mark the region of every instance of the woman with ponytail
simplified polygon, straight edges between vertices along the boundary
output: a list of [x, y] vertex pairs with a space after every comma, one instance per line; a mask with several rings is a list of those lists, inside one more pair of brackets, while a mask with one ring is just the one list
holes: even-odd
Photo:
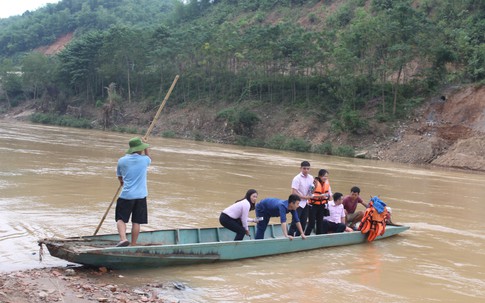
[[257, 222], [257, 219], [248, 218], [249, 211], [254, 210], [258, 195], [257, 191], [253, 189], [249, 189], [246, 194], [244, 198], [238, 200], [232, 205], [223, 210], [219, 218], [220, 224], [226, 228], [236, 233], [234, 240], [239, 241], [243, 239], [245, 235], [249, 235], [248, 222]]

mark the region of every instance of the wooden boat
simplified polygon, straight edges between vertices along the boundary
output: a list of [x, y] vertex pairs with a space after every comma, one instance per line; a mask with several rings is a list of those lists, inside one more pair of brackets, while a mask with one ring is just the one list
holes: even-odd
[[[40, 246], [45, 245], [52, 256], [83, 265], [116, 269], [122, 269], [195, 264], [234, 260], [303, 251], [321, 248], [363, 243], [367, 243], [366, 236], [359, 232], [350, 232], [309, 236], [304, 240], [300, 237], [296, 237], [291, 241], [283, 236], [280, 224], [268, 225], [264, 240], [254, 240], [255, 226], [250, 226], [250, 232], [252, 238], [247, 237], [242, 241], [233, 241], [235, 233], [222, 227], [208, 228], [178, 229], [149, 231], [140, 233], [137, 246], [115, 247], [119, 240], [118, 234], [76, 237], [63, 239], [53, 238], [47, 238], [38, 241]], [[409, 226], [387, 226], [385, 234], [376, 238], [377, 240], [393, 236], [407, 230]]]

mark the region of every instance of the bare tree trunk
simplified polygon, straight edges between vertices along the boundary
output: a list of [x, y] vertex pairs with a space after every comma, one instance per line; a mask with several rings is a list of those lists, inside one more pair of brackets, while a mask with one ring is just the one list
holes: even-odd
[[131, 91], [130, 74], [130, 66], [128, 66], [127, 74], [127, 78], [128, 94], [128, 102], [131, 103]]
[[4, 94], [7, 101], [8, 106], [8, 110], [9, 109], [12, 107], [10, 99], [6, 90], [5, 89]]
[[397, 95], [399, 87], [400, 78], [402, 73], [403, 66], [401, 65], [399, 69], [398, 76], [397, 78], [395, 87], [394, 92], [393, 109], [393, 115], [397, 114], [396, 113]]
[[385, 114], [386, 108], [386, 97], [385, 93], [386, 77], [386, 70], [384, 69], [382, 70], [381, 79], [381, 84], [382, 102], [382, 114]]

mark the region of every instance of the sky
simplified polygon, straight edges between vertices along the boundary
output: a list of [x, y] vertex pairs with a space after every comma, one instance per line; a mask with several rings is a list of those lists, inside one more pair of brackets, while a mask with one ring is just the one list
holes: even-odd
[[19, 15], [23, 14], [27, 10], [33, 11], [43, 6], [48, 3], [56, 3], [61, 1], [59, 0], [0, 0], [0, 18], [6, 18], [10, 16]]

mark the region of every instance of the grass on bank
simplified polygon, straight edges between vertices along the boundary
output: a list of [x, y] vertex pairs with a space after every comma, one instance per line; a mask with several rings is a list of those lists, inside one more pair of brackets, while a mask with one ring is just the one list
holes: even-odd
[[[245, 136], [238, 136], [235, 144], [245, 146], [261, 147], [278, 150], [283, 150], [331, 155], [347, 157], [355, 157], [355, 150], [350, 146], [334, 146], [329, 142], [324, 142], [315, 146], [309, 141], [299, 138], [294, 138], [288, 137], [282, 134], [276, 134], [268, 140], [255, 139]], [[92, 122], [84, 118], [77, 118], [67, 115], [62, 115], [39, 113], [35, 113], [30, 118], [31, 122], [49, 125], [54, 125], [79, 128], [92, 129], [93, 126]], [[142, 130], [135, 127], [116, 127], [110, 130], [123, 133], [142, 134]], [[176, 133], [171, 130], [167, 130], [161, 133], [161, 136], [167, 138], [177, 138]], [[204, 141], [204, 137], [200, 132], [195, 132], [193, 139], [197, 141]]]

